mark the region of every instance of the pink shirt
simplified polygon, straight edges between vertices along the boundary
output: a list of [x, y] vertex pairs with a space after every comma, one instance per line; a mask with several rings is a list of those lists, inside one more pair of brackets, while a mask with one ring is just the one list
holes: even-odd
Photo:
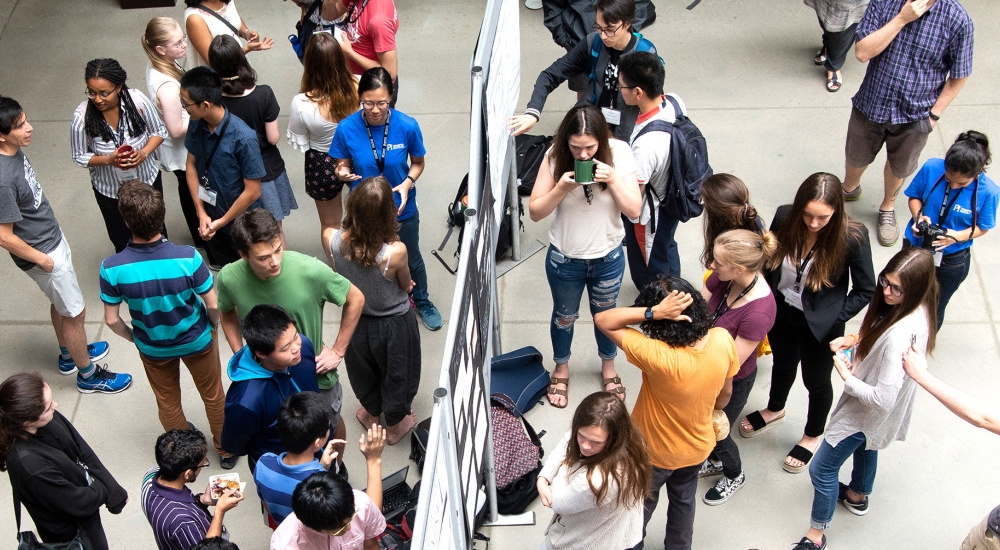
[[352, 521], [348, 530], [339, 536], [332, 536], [312, 530], [301, 523], [293, 512], [280, 524], [271, 537], [270, 550], [363, 550], [365, 540], [376, 538], [384, 532], [386, 525], [384, 517], [379, 509], [365, 493], [354, 490], [355, 505], [357, 510], [357, 515]]
[[[377, 53], [383, 53], [396, 50], [395, 34], [398, 28], [398, 21], [396, 9], [393, 0], [355, 0], [353, 9], [348, 13], [347, 20], [352, 21], [357, 18], [356, 22], [347, 26], [346, 32], [355, 52], [365, 58], [378, 62]], [[360, 75], [364, 72], [364, 68], [348, 59], [348, 68], [353, 74]]]

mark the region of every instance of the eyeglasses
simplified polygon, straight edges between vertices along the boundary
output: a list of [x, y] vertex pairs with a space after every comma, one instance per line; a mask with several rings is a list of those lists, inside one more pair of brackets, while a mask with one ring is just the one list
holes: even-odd
[[183, 46], [184, 46], [186, 39], [187, 41], [187, 36], [185, 35], [181, 40], [177, 42], [172, 44], [168, 44], [168, 46], [175, 48], [179, 48]]
[[211, 465], [210, 461], [206, 458], [204, 463], [199, 465], [196, 469], [202, 469], [207, 467]]
[[884, 275], [880, 275], [878, 279], [878, 284], [884, 288], [888, 288], [891, 295], [895, 297], [899, 297], [903, 295], [903, 290], [899, 287], [890, 283]]
[[619, 80], [619, 86], [618, 84], [619, 89], [632, 89], [640, 87], [638, 86], [629, 86], [622, 84]]
[[186, 109], [188, 108], [196, 105], [196, 103], [186, 103], [182, 97], [180, 101], [182, 108]]
[[362, 107], [366, 110], [371, 110], [378, 106], [379, 110], [383, 110], [388, 107], [389, 103], [388, 101], [370, 102], [372, 101], [362, 101], [361, 103]]
[[355, 512], [345, 523], [342, 527], [334, 531], [326, 532], [331, 536], [338, 536], [342, 534], [347, 531], [353, 521], [357, 517], [358, 511], [355, 507]]
[[595, 23], [592, 27], [593, 31], [597, 32], [607, 38], [613, 37], [617, 32], [623, 28], [625, 22], [621, 22], [617, 27], [609, 28], [603, 28]]
[[108, 98], [118, 92], [118, 87], [114, 87], [116, 88], [110, 91], [100, 92], [95, 92], [89, 89], [89, 88], [85, 90], [85, 94], [89, 99], [93, 100], [99, 97], [103, 100], [109, 99]]

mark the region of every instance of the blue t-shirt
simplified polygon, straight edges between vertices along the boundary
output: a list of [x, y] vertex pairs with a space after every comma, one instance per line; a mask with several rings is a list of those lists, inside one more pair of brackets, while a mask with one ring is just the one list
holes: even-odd
[[[925, 162], [905, 191], [906, 197], [920, 199], [924, 205], [922, 213], [937, 225], [940, 218], [940, 210], [944, 200], [945, 190], [949, 184], [943, 177], [945, 171], [944, 160], [939, 158], [932, 158]], [[953, 232], [969, 229], [972, 224], [972, 200], [977, 182], [973, 182], [967, 186], [950, 192], [948, 202], [953, 204], [942, 227]], [[1000, 189], [989, 177], [982, 173], [978, 177], [978, 187], [976, 213], [976, 225], [983, 230], [989, 230], [995, 227]], [[952, 254], [971, 247], [972, 240], [963, 240], [949, 246], [943, 250], [943, 254]], [[922, 238], [913, 236], [912, 221], [906, 227], [906, 238], [917, 247], [921, 244]]]
[[260, 499], [266, 504], [268, 512], [273, 519], [276, 525], [281, 524], [287, 516], [292, 513], [292, 493], [297, 485], [311, 475], [317, 472], [326, 472], [317, 459], [303, 464], [291, 466], [284, 463], [283, 459], [287, 453], [276, 454], [272, 453], [266, 453], [258, 460], [254, 474], [254, 478]]
[[[381, 158], [383, 141], [385, 134], [383, 125], [371, 126], [371, 141], [361, 111], [356, 112], [340, 122], [337, 127], [329, 151], [329, 156], [335, 159], [350, 159], [353, 164], [353, 172], [363, 178], [382, 175], [387, 179], [391, 187], [399, 186], [407, 176], [409, 169], [409, 155], [422, 158], [426, 154], [421, 131], [415, 119], [401, 112], [390, 109], [388, 137], [386, 141], [386, 156], [384, 171], [380, 173], [375, 159], [376, 155]], [[416, 185], [410, 187], [406, 207], [398, 217], [400, 221], [410, 218], [416, 213]], [[394, 198], [397, 208], [401, 201], [399, 194], [394, 192]], [[353, 190], [361, 180], [349, 183]], [[376, 152], [372, 148], [372, 139], [374, 141]]]

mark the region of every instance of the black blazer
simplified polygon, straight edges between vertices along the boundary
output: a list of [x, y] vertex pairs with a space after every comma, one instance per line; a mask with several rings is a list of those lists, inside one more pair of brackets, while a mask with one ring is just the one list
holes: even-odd
[[[870, 243], [867, 228], [861, 226], [863, 238], [850, 241], [851, 245], [847, 257], [847, 264], [841, 271], [834, 286], [830, 288], [823, 288], [817, 293], [805, 286], [802, 296], [803, 313], [814, 336], [818, 341], [822, 341], [837, 324], [844, 323], [855, 316], [870, 303], [876, 288]], [[777, 289], [781, 276], [780, 264], [777, 270], [764, 270], [764, 276], [778, 300], [784, 299]], [[777, 209], [770, 230], [776, 232], [788, 216], [792, 205], [783, 205]]]

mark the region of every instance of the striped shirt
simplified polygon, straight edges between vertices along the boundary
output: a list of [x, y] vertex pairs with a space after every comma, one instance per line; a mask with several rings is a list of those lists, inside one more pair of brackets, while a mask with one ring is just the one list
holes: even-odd
[[[132, 136], [125, 121], [123, 107], [119, 128], [111, 128], [115, 140], [107, 141], [100, 136], [92, 138], [87, 135], [85, 129], [85, 113], [90, 100], [85, 100], [76, 108], [71, 125], [71, 150], [73, 162], [82, 167], [88, 167], [94, 189], [104, 196], [115, 199], [126, 172], [114, 166], [86, 166], [94, 155], [103, 156], [111, 155], [119, 146], [127, 144], [137, 150], [143, 148], [151, 136], [167, 137], [166, 129], [154, 104], [140, 91], [130, 88], [127, 90], [147, 127], [147, 132], [137, 136]], [[160, 172], [155, 152], [135, 169], [134, 178], [152, 184]]]
[[273, 519], [275, 526], [282, 523], [286, 517], [292, 513], [292, 493], [298, 484], [314, 473], [326, 471], [316, 459], [300, 465], [286, 465], [283, 460], [287, 453], [276, 455], [272, 453], [265, 453], [257, 463], [254, 473], [254, 478], [260, 499], [266, 504], [268, 512]]
[[113, 305], [127, 303], [131, 317], [136, 346], [143, 355], [155, 358], [177, 358], [203, 352], [212, 345], [211, 326], [206, 309], [199, 296], [213, 289], [213, 278], [199, 253], [191, 246], [176, 245], [164, 239], [140, 245], [130, 241], [125, 250], [103, 260], [100, 272], [101, 301]]
[[[157, 478], [159, 468], [154, 467], [145, 473], [141, 490], [141, 506], [153, 530], [154, 536], [159, 550], [188, 550], [203, 540], [211, 525], [212, 517], [191, 491], [186, 488], [180, 490], [162, 485]], [[228, 533], [223, 526], [223, 538], [228, 540]]]
[[[883, 51], [869, 61], [865, 77], [857, 93], [852, 99], [853, 105], [872, 122], [879, 123], [903, 124], [927, 119], [931, 108], [937, 100], [947, 79], [963, 79], [971, 74], [973, 62], [973, 24], [967, 12], [957, 0], [938, 0], [920, 18], [906, 25]], [[909, 0], [872, 0], [856, 30], [856, 37], [859, 42], [888, 24]]]

